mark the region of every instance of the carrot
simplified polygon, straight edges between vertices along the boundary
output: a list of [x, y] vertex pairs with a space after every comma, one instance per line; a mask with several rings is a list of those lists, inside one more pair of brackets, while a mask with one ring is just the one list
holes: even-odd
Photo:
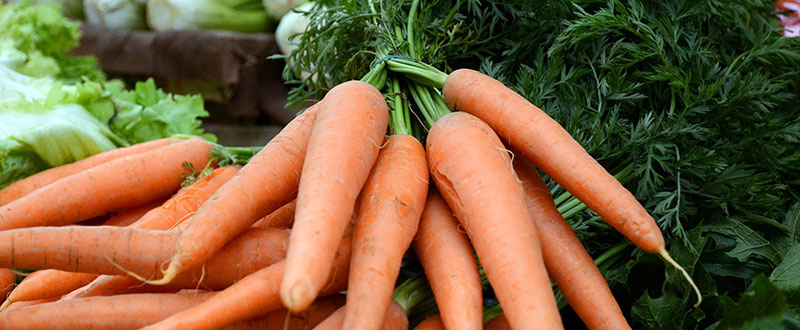
[[484, 329], [485, 330], [512, 330], [512, 328], [509, 324], [508, 320], [506, 319], [505, 315], [502, 314], [497, 316], [485, 324]]
[[15, 276], [12, 270], [3, 267], [0, 271], [0, 302], [3, 302], [5, 305], [5, 301], [8, 295], [13, 289], [16, 282]]
[[589, 329], [631, 329], [621, 311], [603, 276], [571, 228], [558, 211], [548, 188], [534, 169], [529, 167], [518, 157], [514, 162], [514, 168], [522, 183], [531, 217], [536, 225], [541, 243], [542, 253], [549, 276], [555, 281], [569, 304]]
[[166, 200], [156, 200], [149, 203], [121, 210], [103, 222], [102, 225], [124, 227], [132, 224], [138, 220], [147, 213], [152, 210], [163, 204]]
[[430, 316], [417, 325], [413, 330], [444, 330], [446, 329], [443, 322], [442, 318], [440, 314], [435, 314]]
[[164, 138], [133, 145], [128, 147], [115, 149], [97, 154], [72, 163], [63, 165], [40, 172], [15, 182], [0, 191], [0, 206], [7, 204], [31, 192], [54, 182], [60, 179], [121, 157], [146, 152], [180, 140]]
[[189, 308], [202, 302], [213, 296], [214, 292], [158, 294], [136, 294], [107, 297], [96, 297], [46, 303], [8, 310], [0, 314], [0, 329], [45, 329], [49, 330], [64, 329], [137, 329], [148, 324], [154, 323], [182, 310]]
[[[402, 306], [395, 301], [392, 300], [384, 314], [381, 330], [404, 330], [408, 329], [408, 321], [406, 313]], [[338, 330], [343, 328], [344, 321], [345, 319], [346, 305], [337, 310], [313, 329], [318, 330]]]
[[[171, 257], [172, 248], [179, 236], [178, 231], [162, 231], [101, 226], [91, 227], [68, 226], [62, 227], [30, 228], [0, 231], [0, 261], [1, 267], [33, 269], [55, 269], [76, 272], [122, 275], [133, 272], [147, 276], [156, 276], [160, 271], [160, 266]], [[247, 274], [278, 261], [284, 257], [289, 232], [281, 229], [253, 228], [238, 236], [204, 264], [189, 270], [176, 280], [176, 284], [193, 287], [203, 278], [202, 286], [214, 289], [224, 288]]]
[[281, 207], [275, 211], [257, 221], [252, 227], [277, 228], [291, 228], [294, 220], [294, 215], [296, 208], [296, 199], [295, 199]]
[[520, 151], [538, 167], [600, 216], [610, 225], [643, 250], [660, 255], [666, 262], [676, 267], [690, 283], [698, 296], [697, 307], [702, 302], [701, 294], [685, 270], [672, 259], [666, 250], [662, 232], [652, 217], [630, 192], [583, 149], [579, 143], [573, 139], [567, 131], [540, 109], [498, 81], [477, 71], [462, 69], [452, 72], [446, 79], [443, 89], [444, 99], [450, 108], [467, 112], [481, 118], [514, 148]]
[[182, 232], [173, 250], [173, 256], [161, 279], [149, 282], [152, 284], [161, 285], [171, 282], [179, 273], [201, 264], [219, 250], [230, 240], [248, 228], [259, 219], [274, 211], [292, 199], [298, 188], [298, 183], [312, 124], [316, 116], [315, 106], [293, 120], [243, 167], [235, 176], [218, 190], [210, 200], [202, 205], [192, 218], [190, 226]]
[[263, 316], [248, 320], [234, 323], [226, 326], [220, 329], [227, 330], [248, 329], [277, 330], [310, 330], [326, 318], [336, 310], [345, 304], [345, 295], [341, 294], [336, 294], [319, 298], [305, 311], [299, 314], [295, 314], [289, 313], [287, 321], [287, 310], [281, 309], [270, 312]]
[[[239, 166], [227, 166], [214, 170], [210, 175], [202, 177], [189, 186], [183, 188], [171, 198], [158, 207], [149, 204], [141, 207], [136, 207], [122, 212], [106, 221], [106, 225], [113, 223], [121, 224], [127, 222], [117, 218], [133, 218], [143, 211], [148, 212], [130, 226], [131, 228], [154, 229], [168, 229], [178, 222], [186, 218], [211, 196], [215, 191], [238, 171]], [[75, 273], [49, 269], [32, 273], [14, 290], [9, 298], [9, 302], [39, 299], [51, 297], [59, 297], [85, 286], [97, 278], [97, 274]]]
[[142, 217], [139, 221], [131, 225], [132, 228], [151, 229], [162, 230], [169, 229], [182, 222], [188, 219], [222, 186], [230, 180], [237, 174], [241, 167], [237, 165], [220, 167], [212, 171], [210, 175], [202, 177], [190, 185], [181, 189], [168, 200], [159, 207], [153, 209]]
[[58, 297], [50, 297], [52, 298], [38, 299], [39, 300], [20, 301], [12, 303], [4, 309], [4, 312], [25, 307], [41, 304], [56, 301], [60, 298]]
[[61, 225], [70, 224], [104, 214], [109, 210], [119, 209], [144, 204], [151, 201], [167, 197], [179, 189], [182, 179], [180, 175], [188, 171], [181, 163], [187, 162], [200, 169], [210, 160], [211, 144], [198, 138], [191, 138], [180, 142], [170, 144], [150, 151], [118, 158], [64, 178], [37, 190], [0, 208], [0, 230], [5, 230], [25, 227]]
[[417, 139], [409, 135], [396, 134], [387, 138], [385, 145], [381, 150], [361, 193], [354, 231], [353, 248], [347, 297], [347, 308], [343, 329], [379, 329], [390, 300], [399, 273], [403, 255], [409, 247], [416, 233], [428, 189], [428, 172], [424, 149]]
[[424, 269], [440, 311], [442, 321], [451, 329], [481, 329], [482, 323], [483, 302], [482, 297], [482, 283], [469, 239], [460, 227], [457, 221], [437, 190], [433, 187], [429, 192], [416, 238], [413, 244], [416, 254]]
[[[286, 261], [284, 260], [260, 270], [244, 278], [222, 291], [215, 297], [193, 308], [176, 314], [146, 329], [215, 329], [239, 321], [249, 319], [269, 311], [277, 310], [282, 308], [279, 293], [279, 288], [285, 271]], [[322, 295], [333, 294], [346, 288], [352, 243], [351, 233], [346, 232], [336, 253], [334, 265], [330, 272], [329, 277], [321, 292]]]
[[60, 297], [76, 289], [88, 284], [98, 276], [96, 274], [80, 273], [76, 273], [51, 269], [36, 271], [26, 276], [24, 280], [9, 294], [5, 302], [0, 306], [0, 310], [4, 310], [11, 304], [15, 302], [37, 300]]
[[302, 311], [314, 300], [330, 270], [336, 248], [353, 213], [356, 199], [376, 159], [388, 125], [388, 107], [379, 91], [367, 83], [356, 81], [341, 83], [329, 91], [321, 103], [318, 116], [313, 127], [299, 185], [295, 218], [286, 259], [286, 273], [280, 288], [280, 295], [284, 305], [292, 312]]
[[440, 192], [468, 234], [492, 286], [512, 325], [518, 329], [547, 329], [562, 328], [560, 316], [543, 261], [536, 228], [528, 215], [524, 193], [512, 168], [511, 159], [496, 134], [482, 120], [463, 112], [454, 112], [441, 117], [432, 127], [427, 138], [427, 152], [431, 174]]

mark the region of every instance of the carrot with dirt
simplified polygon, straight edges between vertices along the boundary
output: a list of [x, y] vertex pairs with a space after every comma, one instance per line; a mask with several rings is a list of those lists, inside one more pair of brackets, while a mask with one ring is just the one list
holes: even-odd
[[[416, 138], [410, 135], [410, 123], [405, 123], [407, 108], [403, 107], [402, 97], [396, 96], [393, 102], [391, 131], [392, 135], [386, 138], [384, 146], [380, 150], [378, 157], [360, 194], [354, 230], [353, 249], [347, 292], [347, 305], [343, 329], [379, 329], [392, 298], [392, 294], [400, 269], [402, 260], [416, 233], [428, 190], [428, 171], [424, 148]], [[394, 85], [399, 88], [399, 83], [395, 80]]]
[[528, 166], [523, 159], [517, 157], [514, 161], [514, 168], [521, 182], [526, 198], [529, 212], [538, 230], [543, 256], [549, 275], [555, 282], [568, 302], [589, 329], [631, 329], [603, 276], [569, 225], [558, 211], [549, 189], [536, 171]]
[[311, 133], [299, 183], [295, 220], [290, 239], [286, 262], [286, 272], [280, 288], [281, 301], [291, 312], [299, 312], [305, 309], [316, 297], [330, 271], [335, 252], [343, 233], [353, 214], [356, 199], [378, 155], [378, 150], [382, 146], [388, 123], [388, 108], [381, 93], [370, 84], [358, 81], [351, 81], [340, 84], [329, 91], [321, 102], [318, 114]]
[[199, 138], [191, 138], [167, 145], [150, 151], [118, 158], [64, 178], [30, 193], [19, 199], [0, 207], [0, 230], [28, 227], [66, 225], [105, 214], [107, 211], [140, 205], [169, 196], [179, 189], [182, 179], [181, 175], [189, 172], [184, 164], [191, 164], [196, 168], [201, 168], [208, 164], [213, 145]]
[[[235, 322], [249, 319], [270, 311], [282, 309], [279, 290], [285, 271], [286, 261], [282, 260], [270, 266], [257, 271], [223, 290], [216, 297], [185, 311], [176, 314], [156, 324], [151, 325], [145, 329], [216, 329]], [[322, 289], [321, 295], [333, 294], [346, 288], [351, 255], [352, 235], [349, 229], [345, 234], [335, 254], [334, 264]]]
[[413, 247], [429, 281], [440, 312], [441, 321], [451, 329], [481, 329], [483, 308], [481, 277], [478, 268], [469, 239], [459, 226], [458, 220], [453, 216], [452, 212], [436, 189], [432, 187], [429, 192]]
[[528, 213], [524, 193], [513, 170], [510, 156], [500, 140], [488, 125], [473, 115], [461, 112], [446, 114], [435, 122], [427, 137], [427, 153], [431, 175], [443, 197], [467, 232], [499, 301], [514, 327], [520, 329], [551, 329], [562, 328], [560, 316], [544, 263], [536, 229]]
[[690, 283], [698, 297], [697, 306], [702, 302], [701, 294], [686, 271], [672, 259], [666, 249], [663, 234], [653, 218], [628, 190], [602, 167], [565, 129], [543, 111], [509, 88], [493, 78], [474, 70], [460, 69], [449, 74], [443, 84], [443, 96], [450, 109], [468, 112], [482, 119], [512, 146], [558, 183], [593, 210], [606, 222], [643, 250], [661, 256], [665, 261], [678, 269]]
[[[139, 207], [124, 211], [108, 220], [106, 224], [123, 222], [118, 217], [132, 218], [143, 209], [152, 208], [134, 223], [130, 225], [131, 228], [150, 229], [167, 229], [185, 219], [212, 195], [219, 187], [230, 179], [238, 171], [239, 166], [234, 165], [216, 169], [209, 174], [198, 179], [190, 185], [181, 189], [172, 197], [158, 207], [154, 208], [150, 205]], [[52, 297], [59, 297], [85, 286], [93, 281], [98, 277], [96, 274], [76, 273], [59, 270], [49, 269], [35, 272], [28, 276], [10, 295], [7, 302], [0, 306], [0, 311], [10, 302], [42, 299]]]
[[[199, 265], [212, 256], [230, 240], [253, 225], [257, 221], [290, 201], [296, 194], [312, 124], [316, 116], [316, 106], [313, 106], [293, 120], [263, 148], [232, 178], [215, 193], [213, 197], [201, 206], [191, 219], [191, 225], [182, 231], [173, 249], [172, 258], [159, 280], [151, 279], [150, 284], [161, 285], [169, 283], [180, 273]], [[141, 276], [137, 276], [143, 280], [149, 280]]]
[[135, 294], [106, 297], [96, 297], [63, 301], [57, 301], [10, 309], [0, 313], [0, 329], [46, 329], [50, 330], [63, 329], [137, 329], [146, 325], [154, 323], [180, 311], [196, 305], [214, 296], [216, 292], [187, 292], [185, 293]]
[[115, 149], [97, 154], [72, 163], [67, 164], [46, 170], [17, 181], [6, 187], [0, 190], [0, 206], [4, 205], [22, 197], [29, 193], [52, 183], [63, 178], [119, 158], [131, 155], [147, 152], [181, 140], [177, 139], [164, 138], [136, 144], [128, 147]]
[[[170, 260], [179, 232], [100, 226], [70, 226], [64, 227], [29, 228], [0, 231], [0, 267], [31, 269], [54, 269], [75, 272], [122, 275], [133, 272], [147, 276], [156, 276], [160, 273], [162, 264]], [[289, 234], [287, 230], [266, 228], [251, 228], [231, 241], [208, 261], [189, 270], [176, 280], [176, 284], [197, 286], [197, 282], [202, 278], [202, 284], [213, 289], [227, 286], [246, 275], [284, 258]]]

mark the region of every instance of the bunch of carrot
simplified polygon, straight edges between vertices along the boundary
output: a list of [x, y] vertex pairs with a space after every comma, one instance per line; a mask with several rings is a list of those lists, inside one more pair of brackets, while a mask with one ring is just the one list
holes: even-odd
[[[180, 188], [191, 168], [213, 168], [219, 166], [211, 156], [215, 146], [198, 138], [157, 140], [101, 154], [24, 179], [0, 191], [0, 267], [37, 270], [16, 286], [0, 308], [0, 328], [91, 328], [206, 329], [251, 327], [349, 329], [406, 329], [411, 306], [396, 295], [420, 285], [395, 287], [404, 254], [412, 247], [423, 267], [440, 314], [420, 326], [454, 329], [482, 329], [482, 286], [476, 254], [504, 311], [504, 318], [513, 329], [546, 329], [563, 327], [550, 281], [554, 281], [589, 329], [630, 328], [600, 272], [556, 207], [533, 163], [642, 249], [670, 259], [655, 221], [626, 189], [589, 156], [569, 134], [542, 111], [494, 79], [472, 70], [458, 70], [441, 78], [441, 94], [415, 80], [414, 62], [394, 60], [380, 63], [361, 81], [344, 82], [329, 91], [326, 97], [297, 117], [243, 166], [220, 166]], [[414, 136], [406, 98], [399, 96], [405, 83], [431, 123], [425, 146]], [[0, 288], [9, 289], [14, 279], [0, 279]], [[379, 89], [390, 89], [385, 97]]]

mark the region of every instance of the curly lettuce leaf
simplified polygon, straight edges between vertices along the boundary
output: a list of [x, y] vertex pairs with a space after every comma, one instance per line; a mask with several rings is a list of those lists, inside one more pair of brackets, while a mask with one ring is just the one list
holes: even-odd
[[69, 51], [78, 46], [80, 38], [80, 23], [68, 19], [63, 16], [58, 5], [54, 3], [34, 4], [26, 1], [17, 3], [0, 4], [0, 42], [0, 63], [8, 66], [19, 72], [35, 77], [55, 77], [68, 80], [76, 80], [84, 76], [94, 80], [102, 79], [106, 77], [96, 64], [96, 60], [91, 57], [72, 57], [68, 55]]

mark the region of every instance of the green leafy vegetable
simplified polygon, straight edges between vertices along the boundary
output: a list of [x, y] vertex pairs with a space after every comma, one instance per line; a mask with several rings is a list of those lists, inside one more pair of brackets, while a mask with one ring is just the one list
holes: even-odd
[[104, 74], [98, 69], [95, 58], [90, 57], [82, 57], [78, 58], [67, 56], [68, 52], [77, 46], [80, 38], [79, 22], [71, 21], [64, 18], [61, 13], [58, 5], [54, 3], [45, 3], [34, 5], [27, 1], [18, 3], [0, 5], [0, 36], [0, 63], [20, 72], [35, 77], [44, 77], [49, 76], [74, 81], [84, 76], [96, 80], [104, 78]]

